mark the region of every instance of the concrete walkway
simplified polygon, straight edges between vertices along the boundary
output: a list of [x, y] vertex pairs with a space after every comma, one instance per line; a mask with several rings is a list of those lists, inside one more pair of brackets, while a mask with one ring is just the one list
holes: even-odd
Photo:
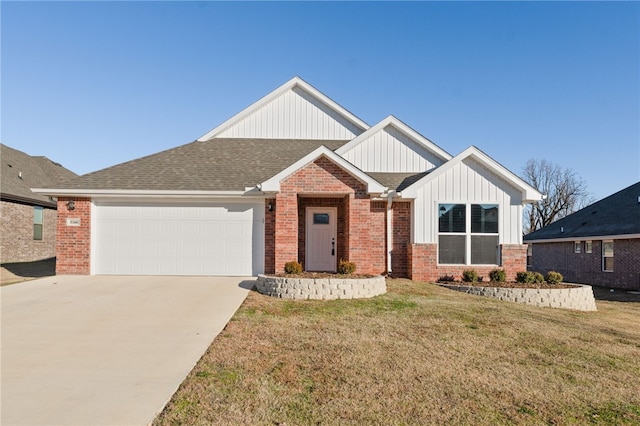
[[243, 301], [254, 282], [252, 278], [170, 277], [54, 276], [1, 288], [1, 420], [1, 425], [148, 425], [165, 405], [189, 372]]

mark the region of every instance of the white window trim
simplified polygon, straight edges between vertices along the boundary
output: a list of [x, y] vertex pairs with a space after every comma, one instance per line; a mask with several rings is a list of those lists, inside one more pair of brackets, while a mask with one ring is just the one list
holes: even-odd
[[585, 253], [589, 254], [593, 253], [593, 245], [592, 240], [586, 240], [585, 243]]
[[601, 252], [601, 261], [602, 271], [611, 273], [614, 272], [615, 268], [610, 270], [605, 269], [605, 252], [604, 247], [605, 243], [610, 243], [614, 244], [613, 247], [613, 252], [612, 256], [606, 256], [615, 259], [615, 245], [613, 240], [604, 240], [602, 241]]
[[[494, 266], [501, 266], [501, 259], [500, 246], [502, 242], [502, 235], [500, 231], [501, 222], [500, 213], [502, 210], [502, 205], [496, 202], [458, 201], [435, 201], [435, 227], [436, 243], [438, 248], [437, 253], [437, 265], [448, 266], [475, 266], [479, 267]], [[471, 233], [471, 205], [496, 205], [498, 208], [498, 233]], [[474, 264], [470, 263], [471, 257], [471, 236], [498, 236], [497, 253], [497, 264]], [[469, 231], [463, 233], [459, 232], [439, 232], [439, 206], [442, 204], [461, 204], [465, 205], [465, 229]], [[463, 264], [459, 264], [441, 263], [439, 257], [439, 241], [441, 235], [461, 236], [465, 236], [465, 255]]]
[[577, 240], [579, 241], [574, 241], [574, 252], [575, 254], [579, 254], [582, 252], [581, 247], [582, 241]]

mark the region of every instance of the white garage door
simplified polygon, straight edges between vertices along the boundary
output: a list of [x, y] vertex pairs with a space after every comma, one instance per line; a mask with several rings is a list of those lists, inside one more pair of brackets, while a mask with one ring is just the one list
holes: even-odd
[[234, 203], [198, 204], [156, 204], [96, 203], [93, 213], [93, 274], [150, 275], [219, 275], [254, 276], [264, 271], [264, 205], [260, 203]]

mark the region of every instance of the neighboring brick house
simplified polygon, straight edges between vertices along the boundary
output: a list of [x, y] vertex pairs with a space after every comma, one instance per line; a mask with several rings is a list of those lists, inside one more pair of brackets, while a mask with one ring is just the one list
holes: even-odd
[[0, 143], [1, 174], [0, 187], [0, 263], [27, 262], [55, 257], [57, 204], [56, 200], [50, 196], [33, 193], [29, 188], [36, 187], [50, 186], [62, 180], [77, 177], [77, 175], [45, 157], [40, 156], [34, 157]]
[[565, 281], [632, 290], [640, 290], [640, 181], [616, 193], [582, 209], [524, 237], [529, 247], [529, 269], [545, 273], [551, 269], [563, 274]]
[[60, 186], [37, 189], [37, 193], [59, 197], [57, 272], [63, 274], [231, 275], [246, 276], [283, 271], [284, 263], [298, 259], [307, 271], [335, 271], [340, 258], [355, 262], [359, 272], [428, 280], [474, 268], [485, 275], [492, 268], [505, 267], [511, 277], [526, 266], [526, 247], [522, 242], [522, 205], [541, 199], [541, 194], [473, 145], [454, 157], [392, 115], [372, 127], [302, 80], [296, 77], [193, 142], [79, 177]]

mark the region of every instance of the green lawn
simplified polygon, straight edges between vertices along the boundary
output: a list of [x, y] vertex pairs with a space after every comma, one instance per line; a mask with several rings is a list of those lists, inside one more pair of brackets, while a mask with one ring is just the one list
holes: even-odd
[[598, 302], [598, 312], [586, 313], [522, 305], [462, 294], [430, 284], [388, 279], [389, 294], [372, 299], [328, 301], [283, 301], [251, 292], [241, 308], [205, 354], [154, 424], [305, 425], [503, 424], [640, 424], [640, 302]]

